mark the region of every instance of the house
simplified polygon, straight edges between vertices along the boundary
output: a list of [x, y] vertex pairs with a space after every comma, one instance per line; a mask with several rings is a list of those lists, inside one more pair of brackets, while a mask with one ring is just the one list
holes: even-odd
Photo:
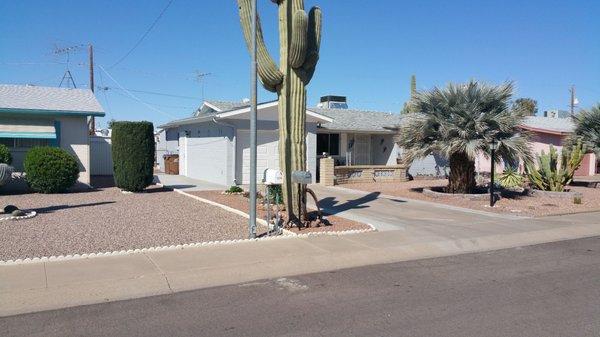
[[[567, 138], [573, 131], [575, 127], [570, 118], [564, 118], [533, 116], [528, 116], [521, 128], [529, 132], [532, 135], [530, 140], [532, 151], [535, 155], [539, 155], [543, 151], [547, 154], [551, 145], [560, 152]], [[581, 165], [574, 175], [579, 176], [590, 176], [600, 172], [598, 169], [600, 163], [593, 153], [589, 153], [585, 155]], [[490, 172], [490, 160], [482, 155], [476, 160], [476, 168], [478, 172]], [[499, 165], [498, 169], [501, 171], [504, 165]]]
[[13, 165], [16, 171], [22, 171], [24, 156], [29, 149], [35, 146], [55, 146], [65, 149], [76, 157], [80, 169], [79, 182], [86, 184], [90, 184], [90, 138], [88, 124], [88, 117], [101, 117], [105, 115], [104, 111], [92, 92], [87, 89], [74, 89], [25, 85], [0, 85], [0, 143], [8, 146], [13, 156]]
[[[236, 102], [205, 101], [192, 117], [172, 121], [158, 127], [164, 130], [158, 134], [161, 153], [179, 153], [179, 173], [185, 176], [224, 185], [239, 184], [248, 184], [250, 180], [250, 169], [249, 122], [250, 108], [248, 102]], [[273, 101], [258, 104], [257, 109], [258, 118], [257, 129], [257, 181], [261, 180], [264, 169], [279, 167], [278, 138], [278, 101]], [[307, 110], [306, 119], [307, 141], [307, 149], [316, 149], [316, 133], [318, 124], [332, 122], [329, 117]], [[314, 176], [316, 172], [316, 151], [307, 151], [307, 168]], [[164, 167], [162, 156], [157, 155], [158, 165]]]

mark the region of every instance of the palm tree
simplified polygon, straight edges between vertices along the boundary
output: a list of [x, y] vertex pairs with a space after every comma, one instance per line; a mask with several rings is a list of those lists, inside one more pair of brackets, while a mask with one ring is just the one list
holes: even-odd
[[479, 153], [489, 154], [489, 144], [494, 139], [498, 144], [496, 160], [515, 163], [521, 160], [527, 163], [531, 162], [532, 156], [528, 141], [528, 135], [519, 128], [525, 118], [524, 112], [519, 109], [512, 109], [509, 104], [513, 89], [512, 82], [494, 86], [471, 81], [465, 84], [450, 84], [445, 88], [435, 88], [430, 91], [417, 92], [411, 103], [412, 114], [404, 115], [396, 140], [404, 150], [403, 159], [408, 163], [431, 154], [437, 154], [449, 159], [450, 171], [447, 193], [471, 193], [475, 188], [475, 159]]
[[579, 114], [574, 116], [573, 119], [575, 124], [575, 128], [571, 142], [576, 143], [579, 138], [589, 151], [595, 152], [597, 156], [600, 156], [600, 102], [589, 110], [582, 110]]

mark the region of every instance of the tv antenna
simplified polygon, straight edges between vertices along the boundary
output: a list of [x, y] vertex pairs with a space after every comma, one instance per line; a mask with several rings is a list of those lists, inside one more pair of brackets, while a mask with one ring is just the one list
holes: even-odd
[[195, 71], [194, 80], [199, 83], [200, 83], [201, 87], [201, 96], [203, 103], [205, 98], [204, 95], [204, 78], [213, 74], [209, 72], [202, 72], [198, 70]]
[[61, 88], [64, 82], [68, 87], [76, 88], [75, 82], [71, 72], [69, 68], [70, 60], [70, 55], [73, 53], [79, 52], [82, 48], [86, 48], [84, 44], [77, 45], [66, 47], [60, 47], [56, 45], [55, 46], [52, 52], [52, 54], [59, 56], [66, 56], [66, 69], [64, 74], [59, 84]]

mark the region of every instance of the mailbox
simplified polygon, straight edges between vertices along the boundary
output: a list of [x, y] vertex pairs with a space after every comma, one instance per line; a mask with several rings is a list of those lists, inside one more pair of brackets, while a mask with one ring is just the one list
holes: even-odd
[[282, 173], [280, 170], [276, 169], [266, 169], [263, 174], [263, 183], [266, 185], [279, 185], [283, 184], [283, 180]]
[[312, 183], [312, 177], [311, 172], [307, 171], [294, 171], [293, 170], [291, 179], [293, 183], [304, 184], [308, 184]]

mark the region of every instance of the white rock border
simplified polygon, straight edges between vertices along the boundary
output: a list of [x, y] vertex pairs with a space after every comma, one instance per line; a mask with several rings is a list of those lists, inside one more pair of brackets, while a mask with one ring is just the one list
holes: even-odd
[[35, 217], [37, 214], [38, 213], [34, 211], [30, 211], [30, 212], [23, 216], [12, 216], [1, 218], [0, 217], [0, 221], [15, 220], [21, 220]]
[[[107, 252], [87, 253], [80, 253], [65, 255], [36, 257], [30, 258], [0, 261], [0, 266], [5, 266], [44, 262], [76, 260], [100, 257], [119, 256], [158, 251], [167, 251], [180, 250], [200, 247], [228, 245], [235, 244], [257, 242], [272, 240], [284, 240], [294, 238], [305, 238], [324, 235], [333, 236], [339, 236], [357, 234], [377, 231], [375, 227], [371, 224], [367, 223], [370, 228], [368, 229], [336, 231], [327, 231], [303, 233], [298, 234], [288, 230], [284, 229], [284, 235], [277, 235], [251, 239], [236, 239], [211, 241], [192, 243], [164, 246], [159, 246]], [[181, 194], [206, 203], [219, 207], [247, 218], [250, 216], [241, 211], [185, 192], [177, 189], [172, 189]], [[266, 226], [267, 222], [262, 219], [257, 219], [258, 222]], [[161, 183], [156, 185], [164, 187]]]

